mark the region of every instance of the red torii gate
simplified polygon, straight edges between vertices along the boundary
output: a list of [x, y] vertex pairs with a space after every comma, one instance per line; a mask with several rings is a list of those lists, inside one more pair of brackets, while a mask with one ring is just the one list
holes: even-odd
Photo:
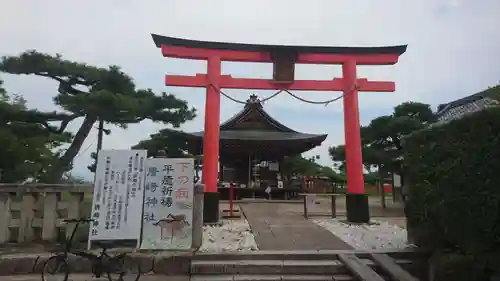
[[[348, 193], [346, 197], [347, 219], [351, 222], [369, 222], [368, 200], [364, 192], [364, 184], [358, 103], [358, 91], [385, 92], [395, 92], [395, 82], [373, 81], [357, 78], [356, 65], [392, 65], [397, 63], [400, 55], [406, 51], [407, 45], [384, 47], [323, 47], [262, 45], [198, 41], [151, 34], [157, 47], [161, 48], [164, 57], [203, 60], [207, 60], [207, 73], [193, 76], [177, 75], [166, 75], [165, 84], [170, 86], [197, 87], [206, 88], [205, 123], [203, 150], [203, 182], [206, 187], [204, 206], [204, 222], [217, 222], [219, 215], [219, 202], [217, 190], [218, 173], [220, 110], [220, 89], [224, 88], [241, 89], [335, 91], [343, 91], [347, 183]], [[272, 80], [262, 79], [233, 78], [229, 75], [221, 75], [221, 61], [274, 63], [274, 76]], [[330, 80], [294, 80], [294, 68], [296, 63], [307, 64], [342, 64], [343, 77]]]

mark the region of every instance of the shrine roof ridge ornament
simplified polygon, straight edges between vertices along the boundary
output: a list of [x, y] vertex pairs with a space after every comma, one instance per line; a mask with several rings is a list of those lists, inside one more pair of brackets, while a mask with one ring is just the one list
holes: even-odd
[[246, 103], [249, 104], [256, 104], [261, 105], [261, 101], [256, 94], [251, 94], [249, 98], [250, 99], [247, 99]]
[[207, 41], [202, 41], [164, 36], [155, 34], [151, 34], [156, 47], [160, 48], [163, 45], [185, 47], [207, 49], [229, 50], [236, 51], [265, 52], [288, 51], [305, 54], [309, 53], [320, 54], [356, 54], [354, 55], [385, 54], [401, 55], [407, 50], [407, 45], [386, 46], [378, 47], [355, 47], [323, 46], [308, 46], [286, 45], [272, 45], [260, 44], [238, 43]]

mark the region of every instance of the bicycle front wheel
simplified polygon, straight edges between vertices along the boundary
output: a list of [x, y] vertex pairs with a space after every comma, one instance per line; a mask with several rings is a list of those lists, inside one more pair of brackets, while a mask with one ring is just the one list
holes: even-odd
[[58, 256], [53, 256], [48, 259], [44, 264], [41, 276], [43, 281], [67, 281], [69, 274], [69, 268], [68, 263], [64, 255], [56, 255]]
[[141, 274], [140, 265], [138, 261], [126, 255], [119, 256], [110, 258], [109, 262], [107, 266], [107, 276], [109, 281], [135, 281], [139, 280]]

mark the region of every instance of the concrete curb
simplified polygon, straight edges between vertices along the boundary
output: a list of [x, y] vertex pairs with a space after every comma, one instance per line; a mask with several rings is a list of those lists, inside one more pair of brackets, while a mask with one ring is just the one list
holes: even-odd
[[[155, 274], [172, 276], [179, 275], [189, 275], [192, 255], [187, 255], [181, 256], [145, 254], [139, 253], [134, 253], [129, 255], [138, 261], [143, 274]], [[11, 255], [4, 255], [0, 257], [0, 276], [5, 276], [23, 274], [41, 274], [44, 264], [52, 255], [48, 253], [43, 254]], [[67, 258], [72, 273], [91, 273], [91, 264], [87, 259], [71, 255]]]
[[364, 250], [348, 249], [346, 250], [269, 250], [247, 251], [224, 253], [214, 253], [198, 252], [194, 253], [193, 260], [257, 260], [337, 260], [339, 254], [355, 254], [359, 257], [364, 258], [368, 258], [372, 254], [376, 253], [383, 254], [387, 254], [392, 257], [398, 259], [411, 259], [416, 257], [427, 258], [429, 256], [428, 252], [416, 249], [397, 249], [388, 251], [386, 250]]
[[[332, 265], [338, 261], [338, 254], [349, 253], [354, 253], [360, 258], [367, 258], [372, 253], [385, 253], [405, 264], [409, 261], [420, 263], [425, 261], [429, 255], [425, 252], [412, 249], [412, 250], [377, 251], [349, 250], [291, 251], [254, 251], [231, 253], [203, 253], [181, 252], [137, 252], [128, 254], [140, 263], [141, 270], [144, 275], [187, 276], [193, 273], [204, 274], [208, 270], [210, 274], [219, 273], [251, 274], [263, 270], [267, 265], [268, 273], [282, 273], [295, 274], [304, 273], [302, 269], [312, 268], [307, 274], [314, 274], [324, 273], [324, 267], [330, 267], [338, 273], [340, 272]], [[0, 276], [25, 275], [30, 274], [34, 275], [41, 274], [44, 264], [53, 254], [47, 253], [38, 253], [36, 254], [13, 254], [0, 256]], [[72, 273], [91, 273], [91, 263], [86, 259], [70, 255], [68, 262]], [[317, 264], [317, 268], [307, 263], [309, 260]], [[293, 268], [302, 264], [301, 270]], [[290, 272], [284, 270], [285, 265]], [[111, 256], [115, 252], [110, 252]], [[278, 264], [273, 266], [273, 262]]]

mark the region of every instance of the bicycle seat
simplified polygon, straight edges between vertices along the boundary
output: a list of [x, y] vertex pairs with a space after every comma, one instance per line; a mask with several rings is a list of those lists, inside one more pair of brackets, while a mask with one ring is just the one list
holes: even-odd
[[115, 241], [96, 241], [92, 243], [94, 244], [100, 248], [105, 249], [109, 249], [117, 246], [119, 243]]
[[76, 219], [64, 219], [63, 222], [68, 223], [88, 223], [93, 221], [93, 219], [85, 218], [80, 218]]

